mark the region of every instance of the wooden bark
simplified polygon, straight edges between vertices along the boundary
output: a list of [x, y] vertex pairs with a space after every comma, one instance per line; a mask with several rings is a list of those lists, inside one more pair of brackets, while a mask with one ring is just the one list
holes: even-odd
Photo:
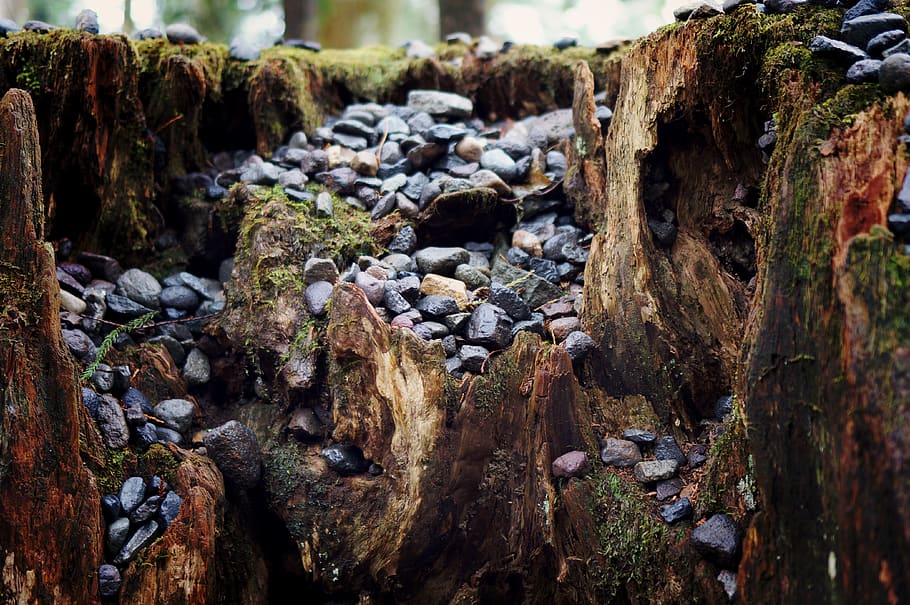
[[80, 399], [74, 363], [64, 345], [58, 323], [59, 297], [52, 250], [44, 241], [44, 218], [41, 184], [41, 157], [35, 113], [28, 93], [12, 89], [0, 101], [0, 278], [3, 292], [0, 319], [0, 364], [2, 403], [0, 410], [0, 539], [0, 601], [30, 603], [97, 603], [97, 568], [100, 563], [102, 534], [98, 490], [94, 477], [87, 471], [80, 456], [80, 425], [92, 422]]

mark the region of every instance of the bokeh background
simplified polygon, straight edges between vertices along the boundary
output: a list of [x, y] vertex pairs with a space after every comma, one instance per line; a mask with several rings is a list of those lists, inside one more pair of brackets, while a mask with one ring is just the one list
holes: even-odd
[[319, 41], [324, 47], [342, 48], [375, 44], [398, 45], [407, 40], [420, 39], [432, 44], [451, 31], [466, 31], [476, 35], [484, 32], [498, 41], [511, 40], [518, 43], [548, 44], [564, 36], [576, 36], [580, 44], [593, 45], [619, 38], [636, 38], [674, 20], [671, 12], [687, 0], [248, 0], [0, 0], [0, 16], [11, 18], [21, 24], [29, 18], [71, 27], [75, 16], [83, 8], [93, 8], [98, 14], [102, 33], [130, 32], [147, 27], [161, 28], [166, 24], [179, 21], [190, 23], [212, 41], [225, 42], [239, 36], [259, 46], [270, 45], [282, 37]]

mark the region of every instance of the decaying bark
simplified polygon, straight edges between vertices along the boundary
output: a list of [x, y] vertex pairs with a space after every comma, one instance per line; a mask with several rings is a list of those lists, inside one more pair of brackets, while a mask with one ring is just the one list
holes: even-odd
[[0, 601], [26, 603], [97, 603], [97, 564], [101, 557], [102, 531], [98, 487], [80, 458], [80, 426], [92, 422], [79, 397], [75, 366], [63, 342], [58, 323], [59, 297], [55, 274], [53, 252], [45, 242], [41, 174], [41, 156], [34, 110], [27, 92], [12, 89], [0, 101], [0, 283], [3, 295], [0, 305], [0, 366], [2, 402], [0, 409], [0, 551]]

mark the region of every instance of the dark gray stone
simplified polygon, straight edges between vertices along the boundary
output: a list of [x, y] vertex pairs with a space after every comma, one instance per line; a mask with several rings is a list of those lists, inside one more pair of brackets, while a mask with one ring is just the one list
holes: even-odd
[[507, 312], [512, 319], [520, 321], [530, 319], [531, 312], [528, 306], [519, 296], [516, 292], [500, 283], [492, 280], [489, 291], [488, 302], [501, 308]]
[[603, 463], [609, 466], [625, 467], [629, 467], [633, 466], [642, 460], [642, 457], [638, 445], [630, 441], [612, 438], [606, 438], [601, 444], [600, 456]]
[[190, 288], [185, 286], [170, 286], [162, 289], [159, 296], [160, 305], [164, 307], [169, 307], [182, 310], [191, 311], [195, 310], [200, 303], [200, 299], [196, 292]]
[[448, 296], [436, 295], [431, 295], [420, 298], [414, 306], [422, 315], [434, 318], [441, 318], [459, 311], [457, 303], [454, 298]]
[[417, 251], [414, 256], [419, 271], [424, 274], [431, 273], [446, 276], [452, 276], [457, 266], [468, 262], [470, 258], [470, 254], [464, 248], [456, 247], [428, 247]]
[[666, 523], [672, 524], [689, 517], [694, 513], [690, 502], [688, 498], [681, 498], [675, 502], [661, 507], [660, 512], [661, 516]]
[[670, 247], [675, 241], [678, 231], [677, 226], [671, 222], [661, 221], [653, 218], [648, 220], [648, 224], [649, 228], [653, 233], [658, 244], [664, 247]]
[[129, 514], [133, 512], [145, 499], [146, 486], [143, 478], [135, 476], [128, 478], [122, 485], [118, 496], [124, 513]]
[[119, 552], [129, 536], [129, 532], [131, 524], [128, 518], [124, 517], [119, 517], [110, 523], [106, 531], [106, 546], [108, 551], [112, 554]]
[[458, 349], [458, 358], [461, 362], [461, 366], [465, 371], [469, 371], [475, 373], [480, 373], [484, 363], [491, 352], [485, 347], [474, 345], [464, 345]]
[[193, 348], [187, 356], [182, 372], [184, 378], [189, 386], [200, 386], [208, 383], [211, 376], [211, 366], [208, 358], [203, 351], [197, 348]]
[[575, 263], [586, 263], [588, 256], [587, 251], [579, 245], [578, 232], [574, 230], [558, 233], [544, 242], [543, 247], [543, 251], [544, 257], [555, 262], [560, 262], [567, 261]]
[[906, 32], [898, 29], [883, 32], [877, 35], [870, 40], [866, 47], [867, 53], [874, 57], [881, 57], [883, 52], [895, 46], [906, 38]]
[[104, 518], [109, 524], [119, 517], [121, 510], [120, 498], [114, 494], [107, 494], [102, 499], [101, 505]]
[[642, 483], [649, 483], [671, 478], [677, 474], [678, 466], [676, 460], [671, 459], [669, 460], [653, 460], [643, 461], [636, 464], [633, 469], [633, 473], [636, 479]]
[[448, 315], [443, 319], [444, 322], [451, 333], [460, 333], [467, 324], [468, 321], [472, 313], [462, 312]]
[[361, 177], [358, 173], [349, 167], [343, 166], [341, 167], [322, 172], [316, 174], [315, 179], [331, 190], [342, 195], [350, 195], [355, 193], [356, 185], [356, 181]]
[[892, 47], [885, 50], [882, 54], [884, 58], [888, 57], [895, 54], [910, 54], [910, 40], [906, 39], [900, 42]]
[[573, 362], [576, 362], [582, 359], [589, 353], [596, 348], [596, 344], [592, 338], [584, 332], [578, 330], [574, 330], [567, 335], [562, 345], [565, 348]]
[[203, 438], [203, 443], [210, 458], [212, 458], [227, 480], [242, 488], [248, 489], [254, 487], [259, 481], [261, 474], [261, 456], [256, 436], [250, 428], [235, 420], [231, 420], [207, 432]]
[[183, 365], [186, 359], [186, 355], [182, 345], [177, 340], [170, 336], [166, 335], [159, 335], [148, 339], [147, 342], [151, 344], [160, 344], [165, 347], [178, 367]]
[[639, 445], [651, 445], [656, 441], [657, 435], [652, 432], [633, 428], [623, 430], [622, 438], [636, 443]]
[[165, 529], [174, 521], [179, 513], [179, 510], [182, 503], [182, 499], [175, 491], [168, 491], [164, 498], [161, 502], [159, 519], [162, 525]]
[[130, 522], [134, 525], [141, 524], [155, 516], [158, 512], [162, 498], [158, 494], [150, 497], [141, 504], [131, 513], [129, 515]]
[[[473, 104], [470, 99], [454, 94], [431, 90], [411, 90], [408, 95], [407, 106], [416, 112], [425, 112], [431, 116], [461, 119], [469, 117], [473, 110]], [[415, 130], [424, 131], [426, 127]]]
[[684, 466], [689, 463], [687, 458], [678, 445], [674, 437], [670, 436], [664, 436], [658, 440], [654, 447], [654, 455], [657, 460], [675, 460], [679, 466]]
[[697, 468], [703, 465], [707, 460], [707, 455], [708, 449], [706, 445], [702, 444], [696, 444], [691, 447], [687, 453], [688, 464], [691, 469]]
[[384, 307], [394, 314], [399, 314], [407, 312], [411, 308], [411, 304], [397, 291], [392, 289], [386, 288], [382, 303]]
[[[158, 308], [159, 304], [159, 296], [162, 290], [161, 284], [151, 274], [136, 268], [127, 271], [122, 274], [117, 281], [117, 293], [145, 307], [152, 308]], [[110, 299], [108, 303], [110, 307]]]
[[504, 309], [489, 303], [482, 303], [472, 313], [465, 330], [465, 340], [470, 343], [500, 349], [507, 347], [511, 341], [511, 330], [513, 322]]
[[850, 83], [856, 84], [863, 83], [877, 83], [879, 78], [879, 72], [882, 62], [879, 60], [870, 59], [858, 61], [849, 68], [846, 74], [846, 80]]
[[162, 442], [168, 442], [180, 445], [183, 436], [178, 432], [166, 427], [159, 426], [155, 427], [158, 441]]
[[[905, 174], [901, 188], [896, 197], [901, 210], [910, 211], [910, 169]], [[910, 118], [910, 114], [908, 114], [908, 118], [905, 119], [905, 129]]]
[[559, 284], [562, 276], [560, 272], [559, 267], [556, 262], [549, 259], [540, 258], [531, 256], [528, 260], [527, 269], [530, 271], [552, 283]]
[[370, 463], [364, 458], [362, 450], [355, 445], [349, 444], [334, 444], [322, 449], [321, 454], [330, 468], [341, 475], [351, 475], [365, 473], [368, 469]]
[[150, 423], [146, 422], [144, 423], [135, 425], [133, 429], [133, 444], [138, 450], [143, 451], [153, 444], [159, 442], [159, 436], [156, 427]]
[[122, 409], [117, 399], [110, 395], [105, 394], [100, 397], [96, 415], [96, 419], [104, 444], [111, 449], [122, 449], [128, 445], [129, 433]]
[[418, 201], [423, 190], [429, 181], [428, 177], [423, 172], [417, 172], [407, 178], [407, 184], [400, 190], [409, 200]]
[[91, 339], [82, 330], [76, 329], [71, 330], [63, 329], [62, 332], [63, 339], [68, 348], [78, 360], [84, 363], [91, 363], [96, 358], [97, 350]]
[[119, 570], [114, 565], [104, 564], [99, 567], [99, 596], [106, 599], [116, 597], [120, 590], [122, 582]]
[[389, 252], [395, 253], [410, 254], [416, 249], [417, 241], [417, 236], [413, 227], [409, 225], [404, 225], [389, 244], [388, 247]]
[[467, 130], [461, 127], [447, 124], [435, 124], [424, 131], [423, 135], [426, 140], [430, 142], [441, 143], [446, 145], [460, 140], [468, 134]]
[[524, 331], [532, 332], [541, 336], [545, 336], [544, 323], [544, 319], [542, 315], [538, 313], [532, 313], [531, 319], [522, 321], [514, 322], [512, 329], [512, 337], [514, 338], [519, 332]]
[[160, 401], [153, 409], [153, 415], [163, 421], [167, 427], [184, 434], [190, 427], [192, 423], [195, 411], [193, 403], [184, 399], [177, 398]]
[[802, 5], [806, 4], [807, 0], [765, 0], [764, 5], [766, 9], [769, 13], [786, 13], [793, 12]]
[[438, 143], [424, 142], [408, 150], [406, 155], [408, 162], [417, 170], [421, 170], [426, 168], [432, 164], [446, 153], [447, 149], [446, 145]]
[[425, 341], [429, 341], [443, 338], [449, 334], [449, 330], [444, 324], [433, 321], [424, 321], [417, 324], [412, 328], [413, 332]]
[[447, 357], [450, 357], [457, 354], [458, 347], [457, 346], [457, 342], [455, 336], [450, 334], [442, 338], [443, 349]]
[[489, 277], [481, 270], [469, 264], [461, 264], [456, 267], [454, 275], [455, 279], [462, 281], [471, 290], [482, 287], [489, 286], [491, 282]]
[[394, 193], [387, 193], [380, 198], [372, 209], [370, 215], [372, 220], [377, 220], [391, 213], [396, 208], [396, 197]]
[[740, 556], [741, 531], [732, 518], [726, 514], [715, 514], [704, 523], [694, 529], [691, 535], [691, 542], [705, 557], [721, 566], [735, 566]]
[[819, 35], [812, 40], [809, 47], [813, 54], [830, 58], [843, 63], [849, 64], [870, 58], [868, 54], [860, 48], [844, 42]]
[[6, 18], [0, 18], [0, 37], [6, 37], [10, 33], [15, 33], [21, 31], [21, 28], [13, 20]]
[[905, 240], [910, 238], [910, 214], [900, 213], [896, 213], [888, 215], [888, 228], [898, 237]]
[[515, 161], [504, 151], [500, 149], [491, 149], [484, 152], [480, 160], [481, 167], [494, 173], [507, 183], [513, 181], [517, 175], [517, 169]]
[[845, 12], [843, 19], [844, 22], [852, 20], [858, 17], [880, 13], [886, 10], [890, 4], [889, 0], [860, 0]]
[[733, 399], [732, 395], [726, 395], [717, 399], [714, 406], [714, 410], [715, 418], [720, 421], [723, 421], [728, 414], [732, 412], [733, 406]]
[[374, 129], [358, 120], [350, 119], [344, 119], [334, 123], [332, 128], [335, 133], [342, 133], [364, 138], [369, 140], [376, 135]]
[[567, 36], [557, 40], [552, 46], [558, 50], [565, 50], [565, 49], [578, 46], [578, 39], [573, 36]]
[[111, 367], [106, 364], [99, 363], [96, 368], [90, 379], [95, 388], [102, 393], [106, 393], [111, 391], [113, 384], [113, 371]]
[[154, 310], [124, 296], [113, 294], [107, 294], [105, 301], [109, 312], [128, 318], [135, 318], [140, 317]]
[[892, 13], [877, 13], [846, 20], [842, 23], [841, 32], [844, 41], [852, 45], [865, 48], [873, 38], [882, 33], [894, 30], [907, 31], [907, 22], [902, 16]]
[[28, 20], [23, 25], [22, 30], [40, 33], [46, 33], [60, 28], [40, 20]]
[[148, 523], [139, 528], [122, 548], [112, 562], [116, 565], [123, 565], [133, 559], [140, 550], [152, 542], [156, 537], [159, 527], [157, 521], [149, 521]]
[[662, 501], [679, 494], [683, 488], [683, 483], [681, 479], [677, 477], [656, 482], [655, 488], [656, 498], [660, 501]]
[[195, 28], [187, 24], [179, 23], [167, 25], [164, 32], [169, 42], [183, 44], [198, 44], [206, 40]]

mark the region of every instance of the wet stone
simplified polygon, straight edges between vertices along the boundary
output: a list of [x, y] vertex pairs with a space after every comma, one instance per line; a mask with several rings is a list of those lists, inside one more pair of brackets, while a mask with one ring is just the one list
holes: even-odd
[[127, 517], [119, 517], [110, 523], [106, 532], [106, 547], [111, 554], [119, 552], [129, 536], [130, 522]]
[[531, 318], [531, 312], [527, 304], [511, 289], [496, 281], [491, 281], [488, 302], [505, 310], [508, 315], [515, 320], [526, 320]]
[[142, 502], [145, 498], [145, 489], [146, 491], [145, 481], [140, 477], [134, 476], [128, 478], [121, 487], [119, 494], [119, 498], [123, 512], [130, 515]]
[[82, 331], [77, 329], [71, 330], [63, 329], [62, 332], [63, 339], [68, 348], [78, 360], [84, 363], [91, 363], [95, 358], [97, 351], [95, 346], [87, 334]]
[[841, 62], [849, 64], [862, 60], [870, 58], [868, 54], [861, 49], [842, 41], [833, 39], [819, 35], [812, 40], [809, 47], [813, 54], [828, 57]]
[[434, 318], [440, 318], [455, 313], [459, 312], [458, 304], [454, 298], [450, 296], [434, 295], [427, 295], [417, 301], [414, 308], [421, 312], [422, 315]]
[[483, 303], [474, 310], [465, 329], [465, 339], [470, 343], [500, 349], [507, 347], [511, 341], [511, 330], [513, 322], [504, 309], [488, 303]]
[[626, 467], [630, 467], [641, 461], [642, 457], [638, 445], [630, 441], [611, 438], [607, 438], [602, 442], [600, 456], [603, 463], [609, 466]]
[[116, 597], [120, 590], [122, 582], [120, 572], [114, 565], [104, 564], [99, 567], [98, 577], [99, 589], [99, 596], [106, 599]]
[[122, 274], [117, 281], [117, 293], [139, 304], [149, 308], [157, 308], [159, 305], [159, 296], [162, 290], [161, 284], [150, 274], [139, 269], [130, 269]]
[[120, 500], [118, 496], [114, 494], [108, 494], [103, 497], [101, 502], [102, 512], [104, 517], [109, 524], [118, 518], [120, 514], [121, 508]]
[[416, 324], [412, 329], [419, 337], [426, 341], [441, 339], [449, 334], [448, 328], [444, 324], [434, 321], [423, 321], [423, 322]]
[[157, 521], [150, 521], [138, 529], [120, 551], [114, 559], [113, 563], [116, 565], [122, 565], [133, 559], [138, 552], [152, 542], [155, 538], [159, 527]]
[[849, 69], [846, 74], [846, 78], [848, 82], [856, 84], [861, 83], [871, 83], [878, 82], [880, 66], [882, 62], [878, 60], [870, 59], [855, 62]]
[[330, 468], [341, 475], [351, 475], [364, 473], [368, 470], [370, 462], [366, 461], [360, 448], [351, 444], [334, 444], [322, 449], [321, 454]]
[[898, 29], [883, 32], [877, 35], [870, 40], [866, 47], [867, 53], [874, 57], [881, 57], [883, 52], [893, 47], [907, 37], [906, 32]]
[[842, 20], [848, 21], [861, 16], [875, 14], [883, 12], [890, 4], [888, 0], [860, 0], [845, 12]]
[[149, 498], [141, 504], [131, 513], [129, 515], [130, 522], [135, 525], [141, 524], [155, 516], [158, 512], [160, 507], [161, 497], [156, 495]]
[[892, 13], [879, 13], [857, 17], [844, 21], [841, 28], [841, 33], [845, 42], [852, 45], [865, 48], [874, 37], [885, 32], [895, 30], [906, 32], [908, 27], [907, 22], [902, 16]]
[[483, 365], [491, 352], [485, 347], [474, 345], [464, 345], [458, 349], [458, 357], [464, 370], [476, 373], [481, 373]]
[[666, 523], [671, 524], [675, 523], [692, 515], [693, 511], [691, 504], [688, 498], [681, 498], [675, 502], [661, 507], [660, 512], [661, 516]]
[[180, 444], [182, 440], [182, 435], [178, 432], [166, 427], [157, 426], [155, 428], [158, 441]]
[[167, 528], [176, 518], [179, 512], [180, 507], [182, 503], [182, 499], [175, 491], [168, 491], [161, 503], [160, 508], [160, 518], [163, 522], [163, 527]]

